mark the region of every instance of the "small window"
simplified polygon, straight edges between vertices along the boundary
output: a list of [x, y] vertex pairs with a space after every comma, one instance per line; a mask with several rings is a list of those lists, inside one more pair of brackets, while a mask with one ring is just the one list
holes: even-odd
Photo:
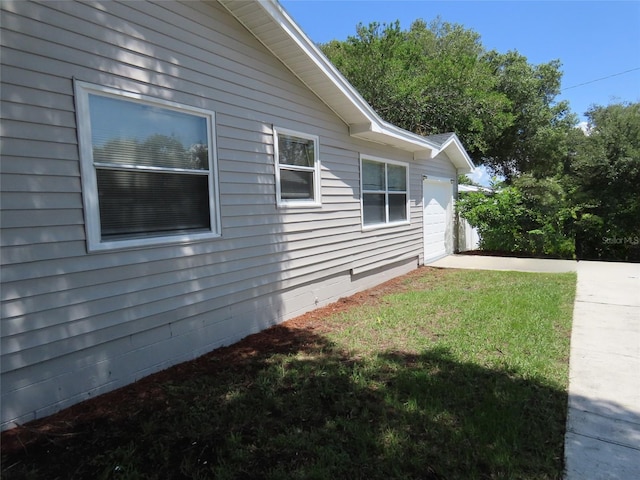
[[211, 237], [219, 232], [214, 172], [215, 164], [213, 137], [214, 113], [76, 81], [77, 112], [88, 242], [90, 250], [138, 246]]
[[275, 146], [276, 180], [277, 203], [281, 206], [321, 206], [320, 181], [320, 164], [318, 152], [318, 137], [278, 128], [274, 128]]
[[408, 165], [403, 163], [381, 160], [366, 159], [362, 158], [361, 163], [362, 195], [362, 204], [363, 226], [381, 226], [389, 224], [400, 224], [408, 222]]

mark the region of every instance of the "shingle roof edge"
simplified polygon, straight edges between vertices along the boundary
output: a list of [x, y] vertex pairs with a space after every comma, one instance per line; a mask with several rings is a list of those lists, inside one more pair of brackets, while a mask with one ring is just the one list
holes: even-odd
[[[415, 157], [432, 158], [449, 146], [451, 139], [444, 146], [438, 142], [440, 135], [426, 137], [415, 134], [383, 120], [304, 32], [277, 0], [217, 0], [290, 70], [348, 125], [352, 136], [366, 140], [389, 145], [413, 152]], [[457, 151], [451, 161], [460, 171], [469, 171], [475, 167], [458, 138], [455, 136], [454, 147]], [[303, 63], [308, 68], [300, 68]]]

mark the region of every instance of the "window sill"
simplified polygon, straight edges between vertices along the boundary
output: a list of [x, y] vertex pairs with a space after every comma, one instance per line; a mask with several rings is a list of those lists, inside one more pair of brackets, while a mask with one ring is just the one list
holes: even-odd
[[220, 238], [222, 234], [211, 232], [202, 232], [200, 233], [179, 234], [154, 237], [141, 237], [118, 240], [102, 241], [87, 241], [87, 247], [88, 253], [95, 253], [117, 251], [139, 249], [150, 247], [163, 246], [177, 246], [192, 243]]
[[278, 202], [276, 206], [280, 209], [295, 208], [295, 209], [308, 208], [321, 208], [323, 203], [317, 202], [291, 201], [293, 202]]
[[369, 231], [383, 229], [398, 227], [407, 226], [411, 225], [411, 221], [402, 221], [404, 222], [382, 223], [367, 225], [362, 225], [362, 231]]

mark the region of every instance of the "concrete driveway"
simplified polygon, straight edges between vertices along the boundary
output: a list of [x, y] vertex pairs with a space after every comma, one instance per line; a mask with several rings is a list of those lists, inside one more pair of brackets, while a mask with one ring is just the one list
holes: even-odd
[[572, 327], [570, 367], [569, 405], [565, 446], [565, 480], [602, 479], [640, 479], [640, 264], [634, 264], [580, 261], [578, 265], [578, 280]]
[[571, 341], [567, 429], [565, 439], [565, 480], [619, 480], [640, 479], [640, 264], [605, 262], [551, 260], [453, 255], [428, 264], [432, 267], [527, 271], [532, 272], [577, 272], [577, 285]]
[[505, 257], [484, 256], [474, 255], [451, 255], [428, 264], [428, 266], [442, 268], [454, 268], [469, 269], [492, 270], [536, 272], [546, 272], [551, 273], [574, 272], [577, 270], [578, 262], [571, 260], [558, 260]]

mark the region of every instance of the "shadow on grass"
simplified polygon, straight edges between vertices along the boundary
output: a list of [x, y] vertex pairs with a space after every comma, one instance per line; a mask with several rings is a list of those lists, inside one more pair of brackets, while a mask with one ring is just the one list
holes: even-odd
[[533, 380], [520, 379], [514, 372], [489, 370], [481, 366], [458, 362], [448, 350], [438, 347], [416, 354], [395, 351], [362, 358], [351, 357], [314, 331], [278, 326], [230, 347], [224, 348], [128, 387], [154, 392], [149, 401], [138, 402], [125, 412], [78, 416], [63, 430], [43, 432], [20, 449], [3, 457], [3, 478], [153, 478], [280, 479], [303, 478], [388, 479], [561, 478], [567, 393]]

